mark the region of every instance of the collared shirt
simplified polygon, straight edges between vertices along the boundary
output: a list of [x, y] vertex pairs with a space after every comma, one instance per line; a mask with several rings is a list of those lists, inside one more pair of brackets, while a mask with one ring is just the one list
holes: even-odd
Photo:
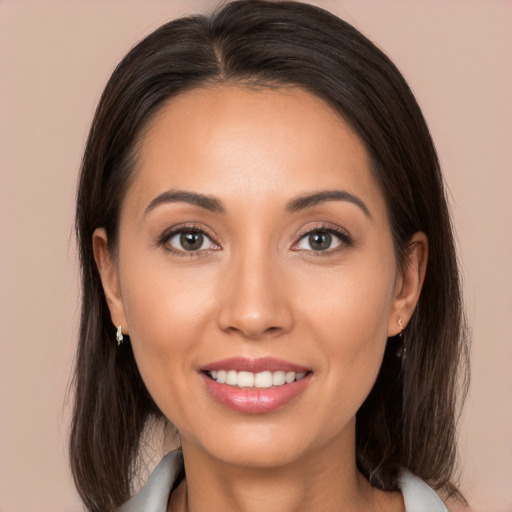
[[[182, 452], [178, 449], [166, 455], [155, 469], [141, 490], [120, 508], [118, 512], [166, 512], [170, 494], [183, 474], [183, 459]], [[406, 512], [449, 512], [444, 504], [435, 491], [419, 478], [407, 471], [403, 471], [399, 484], [404, 500]]]

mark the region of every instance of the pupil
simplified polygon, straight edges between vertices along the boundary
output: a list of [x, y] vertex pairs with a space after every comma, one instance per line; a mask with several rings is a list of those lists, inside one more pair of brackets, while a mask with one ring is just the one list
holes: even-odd
[[201, 248], [203, 241], [203, 235], [198, 232], [183, 232], [180, 237], [180, 242], [183, 248], [187, 250], [197, 250]]
[[309, 236], [309, 242], [312, 249], [317, 250], [324, 250], [329, 248], [331, 244], [332, 238], [331, 234], [326, 232], [319, 233], [314, 233]]

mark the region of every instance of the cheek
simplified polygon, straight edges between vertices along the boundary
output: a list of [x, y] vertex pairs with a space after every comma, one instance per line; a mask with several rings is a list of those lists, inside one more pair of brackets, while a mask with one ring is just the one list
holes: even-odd
[[343, 401], [353, 400], [356, 408], [362, 403], [371, 389], [380, 368], [387, 340], [388, 322], [393, 303], [394, 281], [394, 267], [389, 263], [378, 264], [374, 262], [373, 266], [363, 265], [356, 271], [356, 265], [348, 272], [341, 272], [322, 282], [317, 275], [315, 291], [310, 293], [309, 305], [304, 303], [302, 314], [318, 344], [325, 359], [321, 367], [326, 368], [326, 375], [332, 388], [348, 392], [336, 398]]
[[[199, 272], [193, 268], [181, 269], [171, 265], [164, 258], [145, 258], [144, 264], [138, 264], [136, 258], [131, 257], [121, 269], [121, 276], [123, 303], [131, 334], [139, 339], [142, 344], [157, 344], [161, 342], [180, 338], [177, 334], [193, 329], [201, 323], [205, 313], [213, 307], [212, 276], [205, 275], [204, 269]], [[154, 338], [150, 334], [163, 333]]]
[[179, 375], [193, 367], [194, 357], [201, 343], [206, 324], [211, 320], [213, 313], [212, 286], [207, 285], [209, 279], [203, 279], [200, 284], [194, 272], [173, 271], [169, 266], [155, 264], [136, 265], [134, 261], [127, 261], [121, 275], [123, 301], [131, 342], [138, 368], [149, 392], [160, 407], [169, 395], [169, 386], [181, 387]]
[[348, 343], [352, 340], [356, 344], [369, 343], [387, 338], [387, 329], [388, 319], [392, 308], [395, 283], [395, 267], [390, 263], [374, 261], [367, 264], [362, 260], [358, 265], [352, 265], [333, 270], [331, 274], [320, 271], [310, 273], [309, 283], [303, 284], [299, 295], [305, 298], [302, 314], [318, 319], [318, 324]]

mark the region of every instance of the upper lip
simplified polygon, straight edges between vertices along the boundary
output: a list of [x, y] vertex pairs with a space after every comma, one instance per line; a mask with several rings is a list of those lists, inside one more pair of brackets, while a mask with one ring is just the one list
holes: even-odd
[[223, 370], [248, 371], [248, 372], [257, 373], [265, 371], [292, 371], [298, 373], [304, 373], [309, 371], [309, 369], [303, 366], [273, 357], [262, 357], [253, 359], [242, 357], [233, 357], [206, 364], [200, 368], [202, 371]]

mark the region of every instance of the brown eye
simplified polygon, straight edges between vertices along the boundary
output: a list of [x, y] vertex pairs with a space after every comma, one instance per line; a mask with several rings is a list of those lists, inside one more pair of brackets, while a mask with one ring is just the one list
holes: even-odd
[[212, 249], [218, 249], [219, 247], [206, 234], [199, 230], [195, 229], [188, 229], [174, 232], [165, 243], [173, 250], [179, 252], [195, 252]]
[[327, 232], [316, 232], [308, 236], [309, 247], [310, 246], [312, 250], [318, 251], [322, 251], [331, 248], [332, 239], [332, 235]]
[[182, 232], [180, 236], [180, 242], [181, 246], [184, 250], [191, 251], [195, 251], [201, 249], [203, 242], [204, 238], [203, 234], [195, 231], [190, 231], [188, 232]]
[[295, 250], [321, 252], [329, 252], [337, 248], [343, 244], [348, 246], [351, 245], [351, 240], [347, 234], [328, 229], [314, 229], [308, 233], [304, 234], [292, 249]]

